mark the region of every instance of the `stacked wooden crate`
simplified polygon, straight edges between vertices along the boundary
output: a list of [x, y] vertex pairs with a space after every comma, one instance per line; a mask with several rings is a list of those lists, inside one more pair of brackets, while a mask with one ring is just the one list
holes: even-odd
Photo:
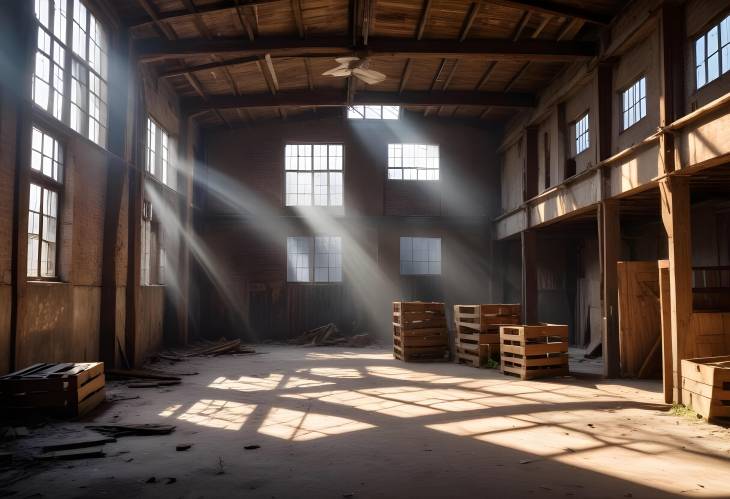
[[718, 357], [710, 357], [681, 360], [682, 382], [682, 403], [707, 419], [722, 418], [730, 418], [730, 356], [722, 356]]
[[435, 361], [448, 359], [449, 354], [448, 337], [448, 331], [443, 303], [425, 302], [393, 302], [393, 329], [394, 357], [404, 361]]
[[516, 375], [523, 379], [532, 379], [545, 377], [569, 375], [568, 352], [568, 329], [567, 325], [540, 324], [538, 325], [503, 326], [500, 329], [501, 357], [501, 367], [504, 374]]
[[34, 411], [38, 410], [64, 416], [80, 416], [89, 412], [105, 399], [105, 387], [104, 364], [100, 362], [93, 363], [62, 363], [58, 364], [40, 363], [10, 374], [0, 377], [0, 405], [6, 410], [15, 412], [30, 410]]
[[500, 351], [500, 325], [519, 325], [521, 309], [520, 304], [483, 304], [479, 305], [454, 305], [455, 343], [456, 357], [458, 362], [477, 367], [485, 366], [490, 358], [495, 361], [499, 361]]

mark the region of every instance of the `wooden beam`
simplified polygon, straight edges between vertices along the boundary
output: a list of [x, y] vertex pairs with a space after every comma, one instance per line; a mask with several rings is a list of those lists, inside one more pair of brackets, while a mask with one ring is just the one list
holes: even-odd
[[[196, 7], [196, 13], [201, 14], [214, 13], [223, 14], [228, 11], [245, 7], [254, 7], [258, 5], [262, 5], [281, 2], [283, 0], [220, 0], [202, 5]], [[182, 10], [172, 11], [157, 14], [157, 21], [165, 23], [172, 21], [191, 20], [196, 14], [192, 13], [186, 9]], [[138, 19], [131, 22], [129, 28], [133, 29], [146, 26], [156, 22], [146, 19]], [[141, 3], [149, 0], [139, 0]]]
[[421, 40], [428, 20], [432, 3], [432, 0], [425, 0], [420, 19], [417, 27], [416, 34], [416, 40]]
[[495, 68], [497, 63], [494, 61], [490, 61], [492, 62], [488, 62], [485, 71], [476, 86], [474, 90], [480, 90], [481, 88], [488, 80]]
[[597, 133], [599, 153], [599, 161], [603, 161], [612, 156], [612, 135], [613, 113], [614, 104], [613, 99], [614, 95], [613, 90], [613, 64], [610, 62], [600, 62], [597, 70], [598, 100], [598, 133]]
[[512, 40], [516, 42], [519, 39], [531, 16], [531, 11], [526, 11], [523, 15], [516, 28], [514, 34], [513, 32]]
[[537, 234], [535, 231], [528, 230], [521, 232], [520, 240], [521, 244], [522, 276], [522, 320], [524, 324], [536, 324], [538, 321], [538, 300], [537, 253]]
[[[611, 20], [611, 16], [595, 12], [595, 11], [581, 7], [553, 1], [539, 0], [490, 0], [491, 3], [512, 7], [517, 9], [528, 10], [532, 12], [556, 16], [577, 18], [587, 22], [602, 25], [607, 25]], [[587, 1], [581, 5], [591, 5]]]
[[673, 402], [682, 404], [681, 375], [681, 360], [697, 356], [696, 339], [690, 325], [693, 309], [692, 274], [691, 224], [689, 178], [674, 175], [659, 181], [662, 221], [667, 237], [669, 264], [671, 343], [673, 364], [672, 369]]
[[463, 23], [459, 38], [460, 43], [466, 39], [471, 28], [480, 10], [481, 6], [481, 1], [476, 2], [472, 2]]
[[[487, 106], [491, 105], [503, 107], [533, 107], [536, 99], [532, 94], [492, 92], [449, 91], [443, 92], [411, 92], [405, 91], [401, 93], [383, 92], [360, 92], [355, 95], [353, 105], [366, 104], [429, 106]], [[190, 113], [214, 109], [251, 108], [287, 106], [297, 106], [339, 107], [348, 105], [346, 92], [333, 89], [321, 89], [316, 92], [304, 91], [296, 91], [269, 93], [245, 94], [238, 96], [208, 96], [207, 100], [192, 98], [183, 99], [182, 105]]]
[[524, 64], [507, 84], [503, 91], [508, 92], [519, 79], [521, 77], [522, 77], [529, 67], [530, 63], [529, 61]]
[[525, 157], [523, 167], [523, 202], [535, 197], [538, 193], [538, 173], [539, 169], [538, 142], [538, 129], [534, 126], [530, 126], [525, 129]]
[[205, 23], [201, 17], [198, 13], [197, 8], [194, 3], [190, 0], [182, 0], [186, 8], [190, 12], [194, 15], [193, 21], [200, 34], [204, 37], [209, 39], [212, 37], [210, 31]]
[[531, 36], [534, 39], [538, 38], [552, 19], [552, 16], [545, 16], [541, 22], [535, 30]]
[[356, 55], [360, 57], [427, 57], [460, 58], [481, 57], [493, 60], [529, 60], [551, 62], [573, 62], [577, 59], [597, 56], [597, 44], [593, 42], [573, 41], [555, 41], [526, 39], [515, 42], [507, 39], [468, 39], [461, 42], [457, 40], [420, 40], [393, 38], [377, 38], [369, 41], [367, 48], [360, 50], [354, 50], [348, 37], [299, 38], [260, 38], [253, 40], [240, 37], [207, 40], [195, 39], [168, 40], [150, 39], [137, 40], [134, 45], [140, 61], [147, 62], [162, 59], [216, 54], [261, 55], [268, 53], [273, 56], [302, 57], [328, 56], [333, 53], [340, 55]]
[[250, 40], [255, 40], [255, 35], [251, 26], [247, 18], [246, 13], [243, 6], [240, 5], [240, 0], [234, 0], [236, 13], [239, 21], [241, 25], [242, 29], [246, 34]]
[[412, 71], [412, 64], [411, 59], [407, 59], [400, 81], [398, 93], [400, 94], [403, 92]]
[[304, 58], [305, 70], [307, 78], [307, 82], [308, 88], [310, 91], [314, 90], [314, 86], [311, 69], [309, 60], [308, 58]]
[[600, 250], [602, 293], [602, 316], [603, 320], [602, 335], [602, 347], [604, 366], [604, 376], [610, 378], [616, 378], [620, 376], [619, 322], [618, 313], [618, 272], [617, 268], [621, 247], [620, 217], [618, 200], [610, 199], [601, 202], [598, 211], [598, 222]]
[[305, 38], [305, 27], [301, 5], [300, 0], [291, 0], [291, 6], [294, 16], [297, 28], [298, 33], [300, 38]]
[[277, 91], [279, 90], [279, 84], [277, 76], [274, 68], [272, 59], [270, 54], [265, 54], [265, 61], [273, 84], [273, 88]]
[[[686, 30], [685, 25], [685, 6], [668, 2], [661, 5], [660, 20], [661, 31], [660, 44], [662, 54], [660, 80], [661, 85], [660, 98], [659, 126], [663, 127], [670, 124], [685, 114], [685, 64], [684, 43]], [[664, 171], [668, 173], [678, 168], [681, 161], [678, 156], [679, 152], [675, 150], [675, 136], [670, 133], [660, 134], [660, 154], [664, 160]]]
[[578, 19], [567, 19], [557, 38], [557, 41], [560, 41], [568, 39], [573, 39], [581, 29], [585, 21]]
[[138, 0], [139, 4], [152, 20], [157, 29], [166, 37], [171, 40], [175, 40], [177, 37], [175, 33], [170, 26], [163, 22], [160, 15], [154, 7], [148, 0]]
[[158, 78], [168, 78], [178, 76], [183, 76], [188, 73], [193, 73], [203, 71], [212, 71], [238, 65], [250, 63], [254, 63], [261, 58], [258, 56], [248, 56], [222, 61], [215, 61], [210, 63], [202, 64], [164, 71], [158, 74]]

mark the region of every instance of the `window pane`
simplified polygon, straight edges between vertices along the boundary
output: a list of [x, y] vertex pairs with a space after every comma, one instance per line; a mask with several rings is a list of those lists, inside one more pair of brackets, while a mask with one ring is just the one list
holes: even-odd
[[86, 51], [87, 15], [87, 10], [80, 0], [74, 0], [73, 15], [73, 32], [72, 47], [74, 52], [79, 55], [82, 59], [86, 59]]
[[383, 119], [395, 120], [399, 119], [400, 107], [398, 106], [383, 106], [382, 115]]
[[363, 119], [364, 117], [364, 106], [352, 106], [348, 108], [348, 118], [351, 119]]
[[[342, 206], [342, 173], [328, 174], [326, 170], [343, 170], [343, 146], [338, 144], [287, 144], [285, 148], [285, 171], [287, 171], [285, 186], [285, 206], [309, 205], [322, 206], [335, 205]], [[336, 182], [333, 188], [331, 182]], [[293, 172], [298, 169], [298, 173]]]
[[[388, 144], [388, 178], [393, 179], [416, 180], [438, 180], [439, 160], [439, 146], [435, 145], [419, 144]], [[403, 170], [399, 170], [402, 166]]]
[[441, 273], [441, 238], [408, 237], [400, 237], [400, 271], [402, 275], [437, 275]]
[[382, 119], [382, 110], [381, 106], [365, 106], [365, 119]]

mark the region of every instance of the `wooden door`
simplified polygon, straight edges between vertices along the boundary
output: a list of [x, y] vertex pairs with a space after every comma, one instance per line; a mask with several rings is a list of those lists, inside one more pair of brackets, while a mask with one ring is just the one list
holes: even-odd
[[661, 312], [659, 288], [659, 273], [656, 261], [639, 261], [635, 262], [618, 262], [620, 367], [622, 377], [659, 378], [661, 374]]

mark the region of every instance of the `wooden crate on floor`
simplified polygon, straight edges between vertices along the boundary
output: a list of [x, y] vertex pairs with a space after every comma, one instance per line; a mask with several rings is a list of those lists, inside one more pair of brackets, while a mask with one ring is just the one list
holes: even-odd
[[710, 357], [681, 360], [682, 378], [682, 400], [684, 404], [708, 420], [716, 418], [730, 418], [730, 356], [722, 356], [718, 357]]
[[448, 338], [449, 338], [443, 303], [419, 302], [393, 302], [393, 332], [394, 358], [405, 361], [435, 361], [448, 360], [449, 354]]
[[500, 343], [499, 326], [504, 325], [519, 324], [520, 316], [520, 304], [482, 304], [478, 305], [454, 305], [454, 320], [456, 336], [456, 353], [457, 361], [474, 367], [480, 367], [486, 364], [489, 358], [498, 362], [500, 355]]
[[537, 325], [503, 326], [500, 329], [501, 367], [504, 374], [516, 375], [523, 379], [531, 379], [555, 376], [569, 375], [568, 346], [568, 327], [564, 325], [541, 324]]
[[100, 362], [93, 363], [40, 363], [10, 374], [0, 377], [0, 406], [10, 411], [38, 410], [66, 416], [80, 416], [89, 412], [105, 399], [105, 387], [104, 364]]

